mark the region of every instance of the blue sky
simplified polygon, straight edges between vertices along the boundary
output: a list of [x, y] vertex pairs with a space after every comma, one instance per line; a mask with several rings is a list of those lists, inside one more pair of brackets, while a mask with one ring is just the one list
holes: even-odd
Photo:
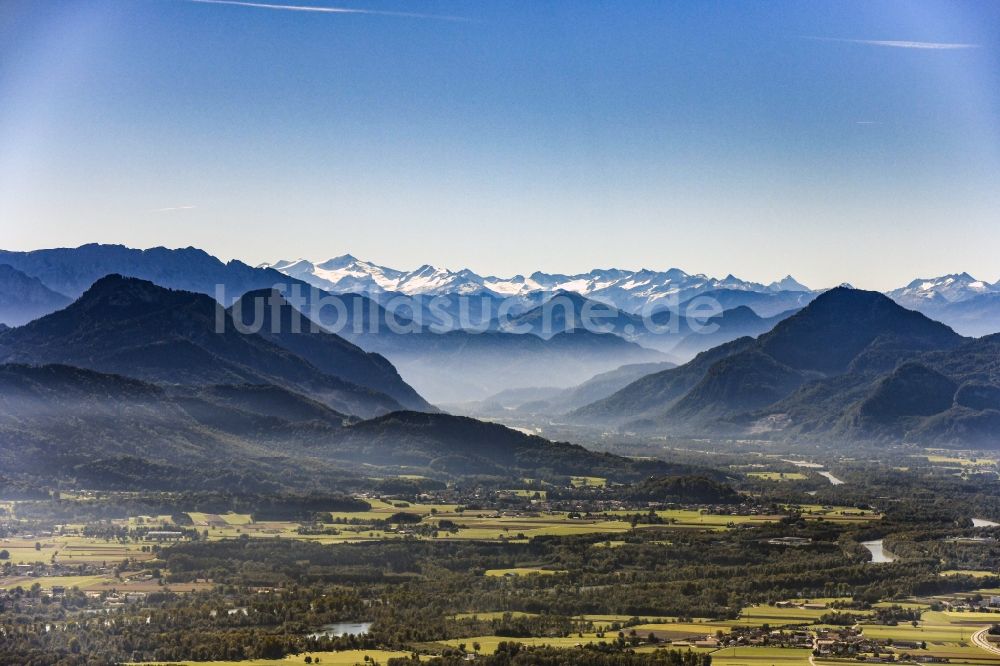
[[842, 282], [886, 290], [918, 277], [965, 270], [983, 279], [1000, 280], [1000, 2], [658, 2], [270, 1], [257, 4], [354, 9], [358, 13], [336, 13], [184, 0], [14, 2], [0, 5], [0, 244], [13, 250], [110, 241], [136, 246], [198, 246], [220, 256], [255, 262], [301, 257], [320, 259], [347, 252], [402, 269], [426, 263], [487, 273], [574, 272], [596, 267], [668, 268], [768, 281], [789, 273], [817, 288]]

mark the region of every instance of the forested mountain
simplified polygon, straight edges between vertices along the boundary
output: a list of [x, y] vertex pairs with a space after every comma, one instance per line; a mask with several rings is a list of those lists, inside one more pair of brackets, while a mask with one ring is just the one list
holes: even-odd
[[253, 329], [263, 338], [293, 353], [325, 373], [389, 395], [405, 408], [416, 410], [429, 410], [433, 408], [414, 389], [404, 382], [390, 362], [379, 354], [367, 352], [309, 319], [290, 305], [278, 290], [249, 291], [228, 310], [233, 320]]
[[580, 474], [601, 474], [613, 479], [632, 479], [679, 469], [656, 461], [639, 462], [519, 433], [503, 426], [442, 414], [399, 412], [369, 421], [350, 423], [348, 417], [302, 395], [276, 386], [240, 385], [160, 386], [130, 378], [60, 365], [33, 366], [0, 364], [0, 460], [7, 475], [75, 483], [88, 487], [108, 488], [250, 490], [328, 487], [332, 481], [359, 473], [420, 473], [441, 478], [462, 475], [532, 476], [542, 478]]
[[756, 340], [742, 339], [707, 352], [686, 365], [640, 379], [610, 397], [577, 410], [573, 415], [583, 420], [635, 429], [651, 428], [684, 433], [765, 433], [769, 435], [858, 440], [893, 438], [950, 445], [972, 444], [997, 445], [990, 432], [1000, 420], [1000, 376], [995, 355], [1000, 344], [995, 336], [969, 341], [940, 323], [903, 308], [881, 294], [838, 287], [824, 295]]
[[58, 363], [128, 376], [154, 382], [197, 385], [239, 383], [275, 384], [306, 393], [341, 412], [365, 416], [396, 410], [402, 406], [388, 395], [323, 372], [295, 354], [258, 335], [240, 333], [229, 314], [207, 295], [167, 289], [143, 280], [110, 275], [98, 281], [70, 306], [25, 325], [0, 334], [0, 361], [41, 364]]

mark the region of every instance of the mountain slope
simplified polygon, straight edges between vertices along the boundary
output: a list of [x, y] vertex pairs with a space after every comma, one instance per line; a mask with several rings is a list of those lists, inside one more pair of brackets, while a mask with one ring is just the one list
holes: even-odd
[[342, 415], [300, 395], [275, 386], [237, 386], [161, 387], [134, 379], [66, 366], [32, 366], [0, 364], [0, 463], [6, 475], [44, 481], [70, 481], [89, 488], [253, 490], [329, 488], [331, 481], [352, 479], [354, 472], [411, 473], [415, 469], [438, 478], [469, 474], [550, 478], [575, 474], [601, 474], [619, 481], [681, 471], [679, 467], [655, 461], [636, 461], [523, 434], [498, 425], [442, 414], [400, 412], [344, 427]]
[[59, 365], [31, 366], [0, 364], [0, 464], [6, 473], [47, 480], [71, 480], [81, 486], [103, 488], [268, 490], [277, 487], [275, 479], [309, 473], [316, 463], [287, 453], [296, 440], [293, 415], [305, 409], [315, 410], [309, 418], [323, 417], [325, 430], [338, 430], [343, 416], [289, 393], [279, 403], [289, 411], [282, 417], [261, 415], [248, 410], [247, 392], [256, 393], [261, 387], [229, 387], [220, 401], [207, 400], [209, 391], [204, 394], [173, 393], [155, 385], [119, 376]]
[[310, 320], [292, 307], [279, 291], [273, 290], [249, 291], [229, 308], [229, 314], [235, 321], [254, 328], [261, 337], [295, 354], [325, 373], [390, 396], [405, 408], [420, 411], [433, 409], [414, 389], [404, 382], [392, 364], [381, 355], [367, 352]]
[[561, 475], [600, 475], [618, 479], [639, 478], [645, 475], [668, 473], [675, 467], [658, 461], [634, 461], [610, 454], [592, 452], [578, 445], [548, 441], [540, 437], [524, 434], [497, 424], [448, 415], [410, 412], [398, 412], [350, 426], [343, 431], [338, 447], [350, 447], [351, 455], [361, 461], [385, 461], [385, 450], [391, 448], [394, 452], [391, 459], [394, 464], [428, 468], [433, 472], [463, 475], [505, 475], [516, 471], [546, 478]]
[[9, 265], [0, 265], [0, 323], [11, 326], [18, 326], [69, 304], [70, 299], [50, 289], [38, 279], [25, 274]]
[[899, 306], [881, 294], [838, 287], [821, 295], [800, 312], [783, 321], [754, 341], [743, 341], [742, 348], [725, 345], [700, 356], [685, 366], [647, 377], [604, 400], [576, 411], [584, 419], [607, 423], [623, 423], [630, 428], [665, 428], [687, 433], [741, 429], [751, 420], [760, 429], [762, 423], [785, 427], [790, 420], [803, 430], [807, 421], [816, 429], [831, 428], [830, 414], [842, 415], [852, 402], [863, 398], [882, 372], [892, 371], [899, 363], [935, 350], [951, 350], [961, 346], [963, 339], [946, 326]]
[[645, 376], [628, 385], [606, 398], [576, 409], [568, 414], [569, 418], [592, 424], [614, 424], [639, 417], [643, 414], [652, 410], [668, 408], [701, 381], [715, 363], [749, 348], [755, 342], [750, 338], [741, 338], [698, 354], [694, 359], [680, 366]]
[[80, 299], [64, 309], [20, 327], [0, 334], [0, 361], [41, 364], [61, 363], [153, 381], [177, 384], [219, 384], [240, 383], [277, 384], [312, 396], [339, 411], [364, 417], [397, 409], [401, 406], [389, 396], [324, 373], [296, 355], [257, 335], [240, 333], [228, 313], [206, 295], [166, 289], [139, 279], [111, 275], [96, 282]]
[[687, 334], [671, 351], [675, 355], [682, 358], [689, 358], [701, 352], [742, 337], [756, 337], [773, 329], [776, 324], [792, 315], [795, 311], [787, 311], [771, 317], [761, 317], [749, 306], [741, 305], [723, 312], [700, 323], [697, 329]]
[[779, 361], [798, 370], [831, 374], [845, 371], [853, 359], [881, 336], [891, 335], [911, 350], [918, 351], [947, 348], [961, 343], [961, 337], [945, 325], [931, 320], [922, 314], [900, 307], [882, 294], [847, 288], [837, 288], [824, 293], [796, 315], [781, 322], [770, 332], [759, 338], [759, 349]]

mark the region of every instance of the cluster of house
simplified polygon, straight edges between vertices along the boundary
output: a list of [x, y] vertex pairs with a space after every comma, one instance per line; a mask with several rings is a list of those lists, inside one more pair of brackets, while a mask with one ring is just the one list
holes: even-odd
[[742, 647], [759, 647], [763, 646], [797, 648], [813, 648], [813, 639], [811, 634], [803, 629], [774, 630], [758, 626], [733, 627], [729, 633], [721, 636], [717, 635], [708, 635], [704, 637], [686, 641], [673, 641], [673, 646], [681, 646], [688, 645], [696, 647], [713, 648]]
[[869, 663], [889, 663], [903, 660], [921, 663], [939, 663], [948, 662], [947, 658], [918, 653], [927, 646], [919, 641], [892, 639], [877, 639], [864, 636], [863, 627], [826, 628], [817, 630], [814, 650], [819, 656], [842, 657], [849, 658]]

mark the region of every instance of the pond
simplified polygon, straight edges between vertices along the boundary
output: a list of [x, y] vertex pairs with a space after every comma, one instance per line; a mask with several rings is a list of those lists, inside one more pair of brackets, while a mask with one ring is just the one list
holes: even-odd
[[369, 633], [372, 625], [370, 622], [342, 622], [323, 625], [319, 631], [309, 635], [309, 637], [317, 639], [326, 637], [333, 638], [349, 635], [364, 635]]

